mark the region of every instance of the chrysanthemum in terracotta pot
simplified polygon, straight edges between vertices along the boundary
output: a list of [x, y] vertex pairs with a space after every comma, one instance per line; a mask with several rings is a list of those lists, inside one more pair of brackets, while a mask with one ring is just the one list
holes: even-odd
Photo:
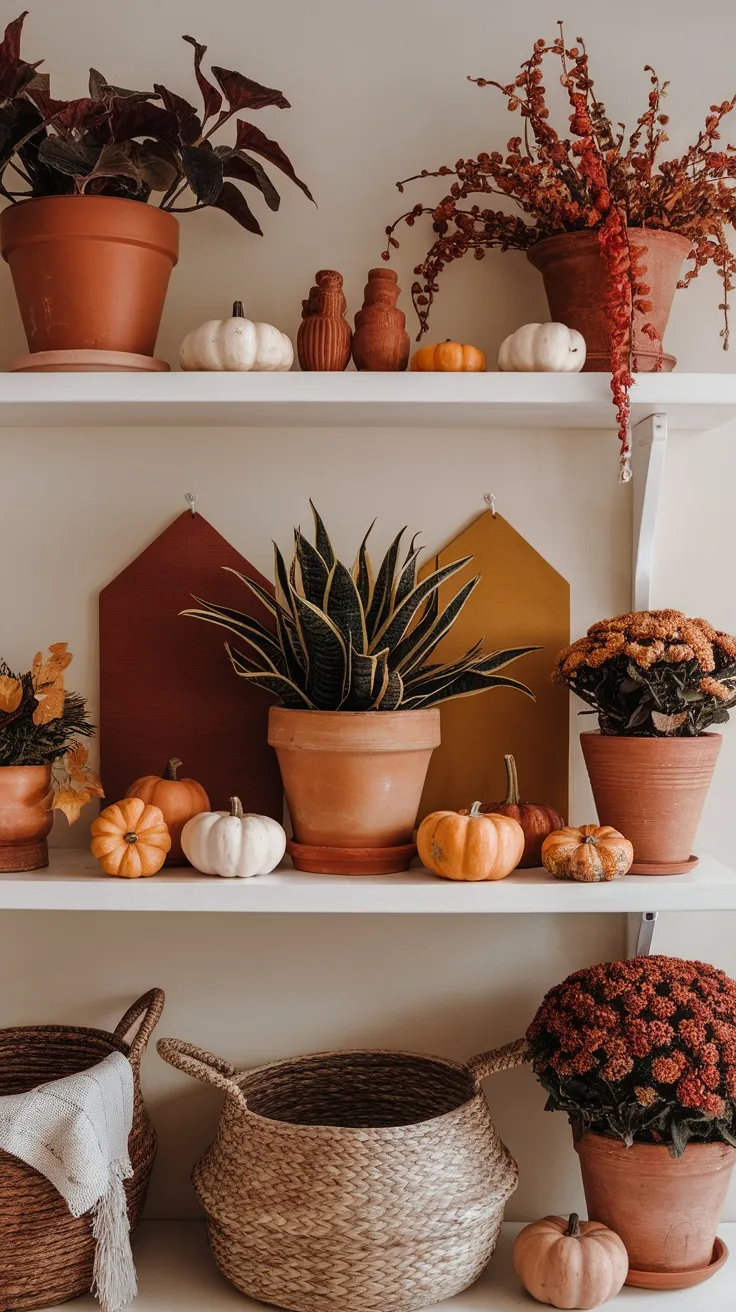
[[592, 624], [584, 636], [557, 654], [553, 680], [569, 688], [598, 713], [599, 731], [581, 733], [581, 743], [601, 824], [619, 829], [634, 845], [634, 874], [679, 874], [698, 864], [691, 848], [721, 745], [721, 734], [708, 732], [712, 725], [726, 722], [736, 701], [736, 639], [700, 619], [690, 619], [677, 610], [632, 612]]
[[575, 972], [548, 993], [527, 1031], [529, 1054], [536, 1074], [548, 1094], [547, 1110], [564, 1110], [571, 1119], [590, 1217], [612, 1228], [625, 1241], [630, 1263], [628, 1283], [678, 1288], [707, 1278], [722, 1255], [715, 1236], [736, 1157], [736, 983], [711, 965], [655, 955], [602, 964]]
[[417, 578], [419, 550], [414, 537], [402, 562], [400, 552], [404, 529], [397, 534], [374, 576], [364, 537], [352, 569], [338, 560], [322, 520], [314, 507], [315, 544], [295, 529], [295, 552], [290, 570], [276, 547], [276, 596], [244, 576], [241, 580], [263, 604], [270, 627], [238, 612], [203, 601], [183, 614], [225, 627], [250, 649], [248, 653], [226, 646], [236, 674], [277, 696], [269, 717], [269, 741], [277, 753], [294, 832], [289, 850], [297, 869], [336, 873], [390, 873], [408, 868], [415, 851], [412, 834], [432, 751], [440, 743], [440, 702], [504, 686], [532, 696], [527, 686], [498, 672], [534, 648], [525, 645], [482, 655], [480, 643], [451, 663], [432, 663], [431, 654], [453, 625], [480, 578], [469, 579], [441, 608], [438, 593], [473, 557], [466, 557]]

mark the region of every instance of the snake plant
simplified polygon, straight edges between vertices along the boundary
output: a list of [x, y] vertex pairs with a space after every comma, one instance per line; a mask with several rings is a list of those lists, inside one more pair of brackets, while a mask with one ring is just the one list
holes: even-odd
[[398, 563], [405, 529], [397, 533], [374, 576], [367, 549], [368, 529], [351, 570], [337, 559], [323, 521], [312, 504], [315, 527], [314, 545], [296, 528], [294, 554], [289, 570], [275, 543], [276, 596], [251, 579], [230, 569], [266, 608], [273, 620], [272, 630], [247, 614], [194, 597], [197, 606], [181, 614], [223, 627], [248, 646], [248, 654], [227, 642], [226, 649], [237, 675], [275, 695], [283, 706], [298, 709], [357, 711], [385, 711], [426, 708], [446, 700], [505, 685], [533, 697], [527, 686], [496, 672], [535, 648], [526, 646], [480, 654], [481, 640], [460, 658], [446, 663], [430, 663], [430, 657], [442, 638], [449, 632], [480, 579], [479, 574], [464, 584], [442, 610], [439, 604], [439, 589], [473, 559], [470, 555], [437, 569], [418, 582], [416, 535], [402, 563]]

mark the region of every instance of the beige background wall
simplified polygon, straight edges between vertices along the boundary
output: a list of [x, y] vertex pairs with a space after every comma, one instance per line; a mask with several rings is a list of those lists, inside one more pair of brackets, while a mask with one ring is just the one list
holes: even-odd
[[[67, 638], [75, 654], [75, 685], [97, 703], [95, 603], [99, 589], [182, 509], [184, 491], [197, 491], [201, 512], [261, 569], [270, 570], [270, 538], [287, 545], [292, 524], [307, 520], [309, 494], [318, 502], [341, 552], [352, 554], [361, 530], [377, 512], [376, 550], [400, 522], [422, 527], [429, 551], [482, 509], [482, 492], [492, 489], [505, 516], [571, 581], [573, 631], [629, 605], [630, 494], [617, 485], [613, 434], [403, 431], [2, 431], [0, 527], [4, 549], [2, 652], [16, 666], [50, 641]], [[265, 217], [266, 238], [250, 238], [219, 214], [189, 215], [158, 347], [172, 361], [182, 334], [201, 318], [224, 314], [237, 295], [254, 318], [268, 318], [293, 334], [315, 268], [330, 266], [344, 271], [351, 312], [358, 308], [367, 269], [377, 263], [383, 225], [399, 211], [394, 179], [502, 143], [514, 124], [498, 98], [465, 82], [467, 72], [509, 79], [537, 35], [552, 35], [557, 11], [540, 0], [513, 8], [483, 0], [442, 1], [273, 0], [265, 7], [219, 0], [203, 10], [191, 0], [37, 1], [27, 24], [27, 58], [46, 56], [59, 94], [77, 95], [90, 62], [124, 86], [162, 81], [190, 95], [189, 50], [177, 37], [187, 31], [209, 44], [211, 56], [286, 91], [295, 109], [261, 113], [258, 125], [279, 139], [319, 200], [318, 210], [284, 182], [282, 211]], [[157, 982], [170, 994], [162, 1032], [187, 1037], [246, 1065], [321, 1046], [402, 1045], [461, 1057], [520, 1034], [545, 989], [579, 965], [624, 952], [624, 922], [618, 917], [409, 918], [164, 916], [18, 913], [0, 922], [0, 1024], [65, 1020], [111, 1025], [136, 993]], [[586, 34], [613, 118], [628, 117], [649, 89], [640, 66], [649, 59], [673, 80], [673, 139], [683, 147], [708, 105], [735, 90], [731, 53], [736, 25], [716, 0], [701, 4], [696, 35], [685, 3], [647, 8], [622, 0], [615, 25], [609, 10], [568, 0], [568, 35]], [[655, 603], [681, 606], [736, 630], [736, 606], [729, 583], [734, 529], [729, 504], [733, 433], [704, 438], [677, 436], [671, 445], [656, 552]], [[528, 1072], [515, 1072], [488, 1086], [494, 1114], [521, 1167], [521, 1184], [509, 1213], [518, 1217], [572, 1207], [578, 1200], [577, 1170], [563, 1117], [544, 1117], [542, 1096]], [[546, 312], [540, 282], [523, 257], [509, 254], [449, 271], [432, 331], [477, 341], [493, 356], [504, 333]], [[212, 1130], [218, 1101], [164, 1067], [152, 1053], [145, 1066], [146, 1089], [161, 1132], [162, 1154], [149, 1206], [154, 1215], [186, 1215], [195, 1207], [187, 1172]], [[686, 368], [716, 370], [733, 366], [718, 350], [717, 283], [709, 276], [677, 302], [668, 343]], [[663, 950], [701, 956], [736, 972], [729, 918], [666, 916], [657, 935]], [[736, 742], [729, 738], [704, 820], [701, 846], [732, 860], [729, 802], [736, 770]], [[9, 281], [1, 267], [0, 365], [24, 346]], [[578, 748], [573, 746], [571, 818], [590, 818], [589, 795]], [[427, 228], [402, 245], [397, 264], [405, 288]], [[60, 822], [54, 841], [83, 845], [83, 825], [68, 833]], [[440, 196], [431, 185], [416, 195]]]

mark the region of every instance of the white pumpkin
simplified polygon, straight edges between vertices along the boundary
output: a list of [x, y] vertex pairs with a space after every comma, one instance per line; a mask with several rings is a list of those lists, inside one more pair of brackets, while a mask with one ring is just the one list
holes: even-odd
[[185, 824], [181, 834], [181, 846], [190, 863], [201, 873], [229, 878], [233, 877], [246, 878], [269, 873], [280, 863], [286, 849], [286, 835], [282, 826], [270, 817], [243, 813], [242, 804], [238, 798], [230, 798], [230, 811], [203, 812], [193, 817]]
[[504, 371], [545, 372], [579, 372], [583, 367], [586, 357], [586, 344], [582, 335], [561, 323], [528, 323], [505, 339], [500, 348], [498, 358], [498, 369]]
[[186, 371], [288, 371], [293, 364], [294, 354], [293, 346], [289, 337], [270, 324], [251, 321], [245, 317], [241, 302], [234, 302], [232, 317], [224, 320], [211, 320], [204, 323], [187, 335], [182, 343], [179, 354], [180, 367]]

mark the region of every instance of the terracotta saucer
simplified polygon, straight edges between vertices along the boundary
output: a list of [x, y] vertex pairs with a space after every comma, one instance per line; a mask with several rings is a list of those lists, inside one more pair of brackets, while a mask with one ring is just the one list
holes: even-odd
[[394, 847], [366, 848], [333, 847], [300, 844], [290, 839], [287, 843], [287, 852], [292, 860], [295, 870], [311, 873], [343, 875], [377, 875], [398, 873], [408, 870], [416, 853], [416, 847], [413, 843]]
[[727, 1246], [720, 1238], [716, 1238], [711, 1261], [706, 1267], [694, 1270], [662, 1272], [629, 1270], [625, 1285], [654, 1290], [677, 1290], [693, 1287], [709, 1279], [721, 1269], [728, 1259], [729, 1253]]
[[10, 365], [10, 372], [168, 372], [170, 367], [165, 361], [139, 354], [105, 350], [79, 349], [47, 351], [28, 354], [15, 358]]
[[658, 862], [634, 861], [628, 873], [633, 874], [656, 876], [685, 874], [693, 870], [699, 863], [699, 858], [693, 854], [686, 861]]

